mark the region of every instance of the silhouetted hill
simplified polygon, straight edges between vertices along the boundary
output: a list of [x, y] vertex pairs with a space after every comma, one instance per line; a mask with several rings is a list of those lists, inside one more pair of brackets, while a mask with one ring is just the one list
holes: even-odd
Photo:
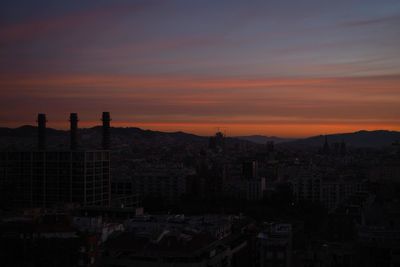
[[[327, 135], [328, 143], [332, 144], [332, 143], [344, 141], [348, 146], [355, 147], [377, 147], [390, 146], [395, 142], [400, 141], [400, 132], [394, 131], [379, 130], [375, 131], [362, 131], [357, 131], [359, 132], [349, 133], [335, 134]], [[284, 143], [281, 145], [288, 146], [297, 146], [320, 147], [324, 144], [325, 137], [324, 135], [316, 136]]]
[[[33, 133], [34, 134], [36, 135], [37, 131], [37, 127], [29, 125], [23, 125], [23, 126], [16, 128], [12, 128], [0, 127], [0, 136], [3, 137], [9, 136], [10, 137], [14, 136], [15, 137], [31, 137]], [[48, 128], [47, 131], [48, 134], [53, 136], [56, 135], [64, 135], [65, 131]]]
[[[175, 147], [191, 145], [194, 146], [206, 146], [208, 143], [208, 137], [200, 136], [183, 132], [165, 132], [146, 130], [134, 127], [119, 128], [111, 127], [111, 133], [113, 148], [118, 150], [122, 148], [137, 149], [161, 149], [165, 147]], [[400, 132], [379, 130], [381, 131], [360, 131], [353, 133], [333, 134], [328, 136], [329, 143], [345, 141], [349, 146], [358, 147], [378, 147], [391, 145], [393, 142], [400, 141]], [[10, 128], [0, 127], [0, 149], [10, 148], [15, 149], [22, 149], [26, 150], [35, 148], [37, 139], [37, 127], [26, 125], [16, 128]], [[322, 145], [325, 137], [323, 135], [291, 141], [283, 138], [254, 135], [255, 136], [244, 136], [226, 139], [227, 143], [232, 145], [237, 144], [244, 144], [250, 142], [258, 144], [264, 144], [268, 141], [274, 141], [280, 145], [291, 147], [317, 147]], [[89, 128], [83, 128], [79, 129], [79, 143], [81, 147], [90, 148], [100, 148], [102, 131], [100, 126]], [[65, 130], [59, 130], [47, 128], [47, 143], [49, 148], [67, 148], [69, 145], [69, 132]]]
[[237, 136], [236, 138], [248, 141], [259, 144], [264, 144], [268, 142], [268, 141], [272, 141], [276, 143], [288, 142], [293, 140], [295, 139], [283, 138], [282, 138], [274, 136], [253, 135], [249, 135], [251, 136]]
[[[171, 133], [147, 130], [133, 127], [121, 128], [115, 128], [113, 127], [110, 129], [111, 133], [112, 141], [116, 148], [123, 146], [128, 146], [133, 144], [137, 145], [160, 146], [187, 143], [206, 143], [208, 138], [182, 132], [173, 132]], [[0, 127], [0, 148], [12, 147], [18, 149], [30, 149], [36, 147], [37, 131], [37, 127], [28, 125], [16, 128], [10, 128]], [[101, 143], [102, 130], [100, 126], [89, 128], [82, 128], [78, 130], [79, 136], [79, 145], [89, 148], [98, 148]], [[65, 130], [58, 130], [50, 128], [47, 128], [47, 144], [49, 148], [59, 148], [68, 147], [69, 141], [69, 131]]]

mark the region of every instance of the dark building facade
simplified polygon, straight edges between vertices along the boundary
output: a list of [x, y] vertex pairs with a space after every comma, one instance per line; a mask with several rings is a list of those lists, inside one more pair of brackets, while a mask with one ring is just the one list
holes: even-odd
[[[39, 150], [31, 151], [8, 151], [0, 152], [0, 189], [3, 203], [16, 207], [50, 207], [58, 204], [73, 203], [77, 203], [85, 206], [100, 205], [109, 205], [110, 197], [110, 152], [108, 149], [94, 150], [78, 150], [76, 133], [77, 127], [77, 114], [71, 115], [71, 150], [59, 151], [46, 150], [44, 124], [45, 118], [44, 114], [39, 114], [38, 119], [39, 140], [38, 145]], [[107, 149], [110, 142], [106, 139]], [[108, 134], [106, 138], [110, 138]]]
[[4, 201], [9, 202], [14, 206], [23, 207], [48, 207], [55, 204], [70, 203], [79, 203], [83, 205], [108, 205], [110, 194], [110, 151], [100, 150], [98, 151], [39, 151], [17, 152], [2, 152], [0, 155], [0, 180], [3, 196], [7, 196]]

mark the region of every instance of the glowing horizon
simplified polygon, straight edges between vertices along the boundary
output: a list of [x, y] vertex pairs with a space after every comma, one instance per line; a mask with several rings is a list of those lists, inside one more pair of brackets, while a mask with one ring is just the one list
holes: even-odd
[[[230, 137], [252, 135], [256, 135], [274, 136], [284, 138], [305, 138], [320, 135], [340, 134], [345, 133], [351, 133], [364, 130], [369, 131], [383, 130], [392, 131], [400, 131], [396, 125], [384, 124], [369, 125], [368, 128], [360, 128], [359, 124], [354, 125], [332, 124], [319, 124], [316, 129], [315, 126], [308, 128], [304, 128], [304, 125], [288, 124], [270, 124], [260, 128], [260, 124], [220, 124], [198, 123], [194, 124], [186, 123], [175, 123], [161, 122], [163, 123], [151, 122], [148, 123], [138, 122], [112, 121], [111, 127], [136, 127], [144, 130], [148, 130], [166, 132], [183, 132], [191, 134], [195, 134], [201, 136], [213, 136], [218, 130]], [[63, 121], [48, 121], [47, 127], [55, 129], [65, 130], [69, 130], [69, 124], [67, 118]], [[99, 119], [98, 121], [79, 121], [79, 128], [89, 128], [102, 125]], [[27, 125], [36, 126], [32, 123], [12, 123], [8, 126], [15, 128]], [[287, 130], [292, 134], [284, 135], [280, 134], [283, 130]], [[271, 133], [267, 135], [263, 132]]]

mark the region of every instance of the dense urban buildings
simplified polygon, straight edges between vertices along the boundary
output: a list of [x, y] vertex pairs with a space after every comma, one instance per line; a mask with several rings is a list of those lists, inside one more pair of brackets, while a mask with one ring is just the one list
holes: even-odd
[[186, 217], [183, 215], [170, 215], [166, 216], [155, 216], [139, 217], [128, 220], [125, 224], [126, 231], [112, 237], [105, 243], [102, 264], [102, 266], [181, 266], [241, 266], [240, 263], [245, 263], [249, 261], [248, 246], [245, 236], [241, 233], [232, 232], [232, 227], [233, 219], [228, 217], [207, 215], [192, 217]]
[[38, 114], [38, 127], [9, 130], [20, 131], [27, 137], [4, 135], [6, 141], [0, 152], [1, 211], [0, 216], [1, 261], [6, 266], [142, 266], [252, 266], [317, 267], [398, 266], [400, 242], [399, 199], [399, 171], [400, 155], [398, 146], [391, 144], [377, 148], [351, 146], [343, 139], [320, 136], [315, 146], [296, 145], [296, 141], [276, 144], [270, 141], [260, 144], [229, 137], [219, 132], [210, 139], [178, 133], [164, 133], [125, 128], [111, 128], [109, 112], [102, 115], [103, 126], [86, 129], [78, 128], [78, 115], [74, 112], [70, 116], [70, 131], [52, 131], [47, 127], [45, 114]]

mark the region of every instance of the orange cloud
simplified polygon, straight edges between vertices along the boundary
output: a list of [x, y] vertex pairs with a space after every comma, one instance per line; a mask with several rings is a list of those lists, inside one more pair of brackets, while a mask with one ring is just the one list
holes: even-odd
[[[181, 130], [203, 134], [211, 134], [217, 126], [228, 127], [233, 135], [257, 133], [287, 136], [305, 136], [315, 134], [348, 131], [363, 129], [383, 129], [400, 130], [397, 120], [400, 116], [400, 93], [399, 88], [400, 76], [355, 77], [339, 78], [249, 78], [177, 76], [84, 75], [59, 75], [47, 76], [23, 75], [19, 76], [0, 77], [0, 87], [3, 104], [0, 109], [3, 114], [12, 113], [16, 121], [25, 121], [27, 114], [32, 115], [40, 111], [57, 114], [50, 121], [59, 122], [67, 117], [68, 112], [74, 111], [91, 120], [103, 110], [110, 110], [115, 118], [115, 125], [133, 125], [168, 131]], [[24, 98], [24, 105], [13, 102]], [[10, 119], [5, 124], [10, 125]]]

